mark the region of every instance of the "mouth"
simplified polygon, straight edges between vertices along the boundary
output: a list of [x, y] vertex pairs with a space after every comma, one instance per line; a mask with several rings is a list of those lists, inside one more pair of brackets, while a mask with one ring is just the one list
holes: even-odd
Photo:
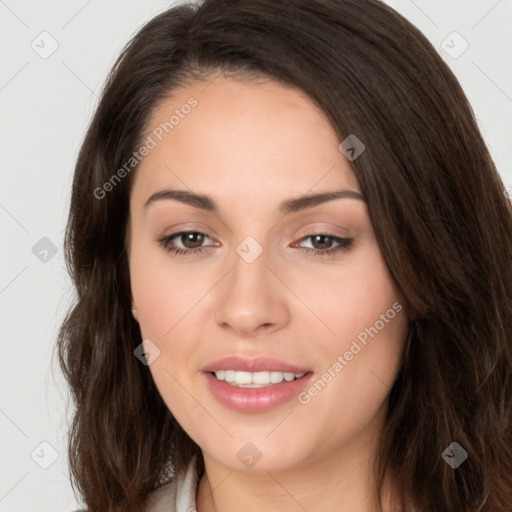
[[277, 371], [276, 370], [252, 372], [247, 371], [225, 370], [218, 370], [209, 373], [218, 380], [237, 388], [258, 388], [271, 387], [286, 382], [291, 382], [302, 378], [307, 372], [298, 373]]
[[262, 413], [276, 409], [297, 399], [298, 395], [309, 385], [314, 375], [312, 371], [298, 373], [275, 371], [263, 371], [253, 372], [229, 370], [219, 370], [202, 373], [206, 386], [214, 399], [221, 404], [235, 411], [245, 413]]
[[207, 388], [214, 399], [221, 404], [235, 411], [246, 413], [261, 413], [275, 409], [292, 401], [312, 380], [314, 373], [310, 368], [299, 366], [277, 358], [261, 356], [255, 357], [249, 357], [242, 355], [232, 355], [211, 362], [199, 370], [202, 374]]

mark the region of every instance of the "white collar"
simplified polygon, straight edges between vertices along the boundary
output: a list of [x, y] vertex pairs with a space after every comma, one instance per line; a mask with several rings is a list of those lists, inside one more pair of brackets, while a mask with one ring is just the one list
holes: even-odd
[[189, 512], [196, 511], [196, 495], [199, 481], [196, 469], [196, 455], [191, 460], [185, 472], [169, 482], [157, 488], [148, 495], [145, 512]]

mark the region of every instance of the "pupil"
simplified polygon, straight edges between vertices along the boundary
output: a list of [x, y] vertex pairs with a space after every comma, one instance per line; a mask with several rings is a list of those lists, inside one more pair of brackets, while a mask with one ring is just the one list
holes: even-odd
[[325, 249], [329, 248], [330, 242], [329, 243], [329, 239], [330, 238], [325, 235], [315, 235], [313, 238], [313, 244], [315, 247], [317, 241], [320, 241], [320, 247], [316, 247], [316, 248], [321, 249]]
[[193, 248], [200, 247], [202, 244], [203, 239], [203, 235], [199, 233], [188, 233], [184, 235], [185, 237], [184, 245], [188, 248]]

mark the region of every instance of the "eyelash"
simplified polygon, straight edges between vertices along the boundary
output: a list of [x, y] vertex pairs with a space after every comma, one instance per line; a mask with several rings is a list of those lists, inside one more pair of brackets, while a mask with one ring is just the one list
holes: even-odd
[[[308, 235], [300, 239], [301, 241], [318, 236], [323, 236], [337, 243], [338, 245], [330, 249], [324, 250], [300, 247], [299, 249], [303, 253], [311, 254], [315, 257], [322, 257], [331, 255], [339, 251], [345, 251], [349, 249], [353, 243], [353, 239], [349, 238], [344, 238], [321, 232]], [[157, 240], [165, 250], [179, 256], [186, 256], [203, 252], [204, 247], [201, 247], [193, 249], [184, 249], [177, 247], [173, 247], [171, 244], [173, 239], [178, 238], [183, 235], [190, 234], [198, 234], [210, 238], [209, 236], [204, 233], [197, 231], [181, 231], [170, 235], [158, 238]]]

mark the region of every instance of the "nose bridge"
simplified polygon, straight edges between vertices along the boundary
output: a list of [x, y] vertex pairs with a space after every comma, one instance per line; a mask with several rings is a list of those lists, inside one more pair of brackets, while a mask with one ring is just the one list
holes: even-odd
[[246, 239], [237, 246], [232, 262], [233, 266], [231, 274], [228, 279], [227, 289], [227, 294], [231, 297], [235, 298], [240, 306], [253, 307], [263, 300], [265, 295], [271, 295], [273, 286], [270, 282], [271, 273], [268, 268], [269, 262], [269, 251], [265, 249], [253, 239]]
[[233, 281], [233, 286], [243, 294], [250, 293], [255, 293], [260, 294], [258, 290], [262, 290], [268, 280], [270, 272], [267, 268], [269, 264], [269, 251], [255, 247], [251, 242], [242, 242], [236, 249], [236, 255], [233, 259], [233, 270], [231, 278]]
[[236, 248], [232, 260], [232, 267], [222, 286], [222, 291], [219, 296], [215, 314], [217, 322], [224, 326], [228, 325], [238, 332], [250, 333], [262, 326], [267, 328], [271, 326], [278, 327], [287, 321], [288, 315], [284, 291], [282, 286], [269, 269], [270, 263], [270, 252], [262, 247], [253, 237], [247, 237]]

